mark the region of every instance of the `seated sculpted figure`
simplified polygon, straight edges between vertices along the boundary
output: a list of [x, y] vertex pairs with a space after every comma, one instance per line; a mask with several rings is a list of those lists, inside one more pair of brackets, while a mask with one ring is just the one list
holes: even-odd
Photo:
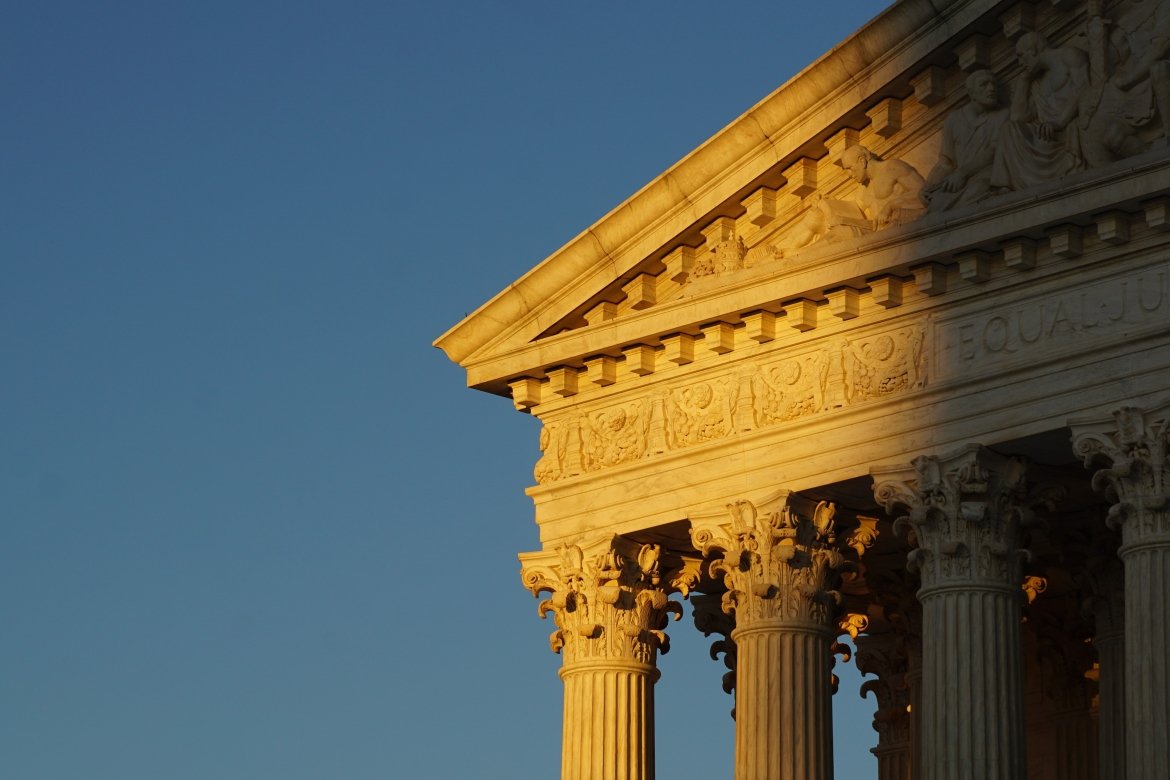
[[961, 206], [976, 203], [992, 194], [991, 175], [997, 141], [1002, 128], [1008, 117], [1008, 110], [1000, 105], [997, 81], [989, 70], [977, 70], [967, 77], [966, 84], [969, 101], [966, 105], [950, 114], [944, 124], [942, 145], [938, 161], [928, 177], [922, 195], [932, 213]]
[[817, 239], [835, 240], [863, 235], [885, 227], [907, 223], [921, 216], [926, 208], [921, 197], [924, 180], [915, 168], [902, 160], [885, 160], [863, 145], [851, 145], [844, 150], [838, 162], [863, 188], [859, 199], [855, 202], [824, 198], [806, 213], [790, 238], [778, 252], [783, 253], [806, 246]]
[[1088, 57], [1082, 50], [1071, 47], [1051, 48], [1040, 33], [1030, 32], [1018, 38], [1016, 49], [1022, 69], [1013, 87], [1010, 121], [1004, 124], [997, 145], [991, 183], [993, 188], [1015, 190], [1055, 180], [1083, 166], [1082, 144], [1079, 124], [1075, 122], [1081, 97], [1088, 83]]

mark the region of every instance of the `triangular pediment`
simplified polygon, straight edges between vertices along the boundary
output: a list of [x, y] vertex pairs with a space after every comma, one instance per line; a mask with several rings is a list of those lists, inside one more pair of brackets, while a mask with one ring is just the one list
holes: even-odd
[[[535, 393], [540, 383], [562, 383], [566, 371], [584, 373], [600, 357], [630, 361], [640, 349], [661, 349], [669, 339], [719, 332], [729, 326], [754, 332], [781, 318], [800, 331], [815, 328], [818, 306], [849, 317], [850, 297], [863, 290], [894, 306], [899, 284], [914, 283], [928, 295], [945, 267], [967, 262], [964, 278], [979, 278], [986, 253], [1009, 234], [1025, 242], [1046, 237], [1131, 201], [1135, 208], [1170, 189], [1162, 127], [1146, 79], [1121, 90], [1109, 80], [1127, 67], [1117, 44], [1093, 36], [1102, 29], [1132, 35], [1130, 57], [1136, 60], [1146, 35], [1170, 17], [1154, 0], [1106, 3], [1097, 14], [1074, 2], [1003, 3], [992, 0], [902, 0], [821, 58], [441, 337], [435, 344], [468, 370], [469, 384], [500, 394]], [[1141, 188], [1132, 185], [1134, 170], [1141, 173]]]

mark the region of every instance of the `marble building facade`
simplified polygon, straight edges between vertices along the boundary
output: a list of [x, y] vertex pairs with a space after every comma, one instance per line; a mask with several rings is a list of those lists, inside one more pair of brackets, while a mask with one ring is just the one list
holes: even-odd
[[1170, 777], [1170, 6], [1161, 0], [901, 0], [435, 341], [478, 389], [504, 396], [543, 424], [532, 487], [540, 549], [520, 554], [521, 579], [552, 621], [551, 649], [563, 656], [563, 780], [648, 780], [654, 776], [654, 688], [668, 631], [697, 630], [711, 637], [736, 714], [736, 780], [832, 779], [831, 674], [850, 637], [874, 703], [876, 776], [882, 780], [1147, 780]]

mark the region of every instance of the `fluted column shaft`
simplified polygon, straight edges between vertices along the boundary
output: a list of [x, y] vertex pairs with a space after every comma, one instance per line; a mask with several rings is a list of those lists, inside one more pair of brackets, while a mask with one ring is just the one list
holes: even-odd
[[1023, 684], [1020, 628], [1020, 589], [966, 584], [928, 589], [922, 593], [924, 638], [921, 730], [923, 775], [927, 780], [983, 780], [987, 778], [1023, 778], [1026, 774], [1023, 705]]
[[790, 624], [771, 620], [736, 629], [732, 635], [737, 645], [736, 758], [736, 780], [769, 780], [782, 778], [796, 780], [832, 780], [832, 739], [830, 651], [832, 632], [826, 626]]
[[833, 505], [822, 502], [816, 506], [784, 490], [767, 502], [738, 501], [728, 507], [727, 515], [692, 517], [692, 541], [708, 562], [711, 576], [722, 580], [728, 589], [721, 602], [724, 611], [735, 616], [736, 628], [730, 633], [736, 648], [736, 780], [832, 780], [831, 675], [831, 644], [836, 633], [834, 615], [839, 595], [828, 589], [835, 572], [845, 561], [834, 547]]
[[617, 661], [589, 661], [565, 666], [559, 672], [564, 684], [564, 705], [562, 767], [562, 780], [652, 780], [654, 773], [653, 686], [659, 672], [651, 665]]
[[1170, 407], [1148, 411], [1135, 407], [1122, 407], [1108, 419], [1071, 421], [1074, 450], [1083, 457], [1086, 468], [1094, 469], [1093, 485], [1113, 501], [1108, 519], [1111, 526], [1122, 529], [1122, 542], [1119, 553], [1124, 569], [1124, 646], [1125, 770], [1129, 778], [1165, 777], [1170, 769]]
[[878, 762], [878, 780], [908, 780], [912, 777], [911, 772], [910, 754], [907, 745], [884, 748], [879, 747], [871, 750]]
[[557, 628], [550, 637], [550, 646], [564, 658], [560, 675], [564, 686], [562, 780], [654, 780], [654, 729], [653, 686], [659, 675], [655, 663], [657, 652], [669, 649], [664, 629], [669, 613], [681, 614], [681, 607], [666, 596], [672, 580], [659, 560], [661, 549], [653, 545], [638, 545], [620, 537], [609, 537], [587, 546], [565, 545], [554, 551], [521, 555], [523, 581], [534, 594], [552, 594], [540, 604], [540, 615], [554, 614]]
[[[1127, 540], [1128, 523], [1123, 529], [1123, 543], [1120, 553], [1125, 569], [1125, 658], [1124, 665], [1126, 721], [1126, 767], [1130, 778], [1165, 777], [1170, 770], [1170, 538], [1132, 542]], [[1163, 528], [1170, 527], [1166, 512], [1150, 513], [1162, 516], [1139, 518], [1139, 522], [1156, 522]]]
[[1004, 457], [974, 445], [942, 457], [918, 457], [910, 467], [874, 469], [875, 497], [890, 511], [901, 505], [911, 510], [896, 525], [912, 528], [919, 547], [911, 552], [910, 565], [919, 569], [923, 583], [918, 595], [922, 608], [922, 674], [918, 756], [921, 762], [921, 780], [1024, 780], [1027, 771], [1022, 668], [1020, 519], [1029, 507], [1050, 497], [1029, 492], [1024, 459]]

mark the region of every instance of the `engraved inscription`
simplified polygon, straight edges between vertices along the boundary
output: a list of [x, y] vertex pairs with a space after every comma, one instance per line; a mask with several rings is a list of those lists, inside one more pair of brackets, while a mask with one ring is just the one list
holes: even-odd
[[1161, 268], [1037, 300], [1024, 302], [948, 325], [942, 331], [941, 348], [950, 365], [1019, 358], [1033, 360], [1040, 354], [1056, 354], [1067, 349], [1084, 349], [1086, 339], [1114, 339], [1127, 334], [1132, 326], [1153, 324], [1163, 320], [1170, 309], [1170, 268]]

